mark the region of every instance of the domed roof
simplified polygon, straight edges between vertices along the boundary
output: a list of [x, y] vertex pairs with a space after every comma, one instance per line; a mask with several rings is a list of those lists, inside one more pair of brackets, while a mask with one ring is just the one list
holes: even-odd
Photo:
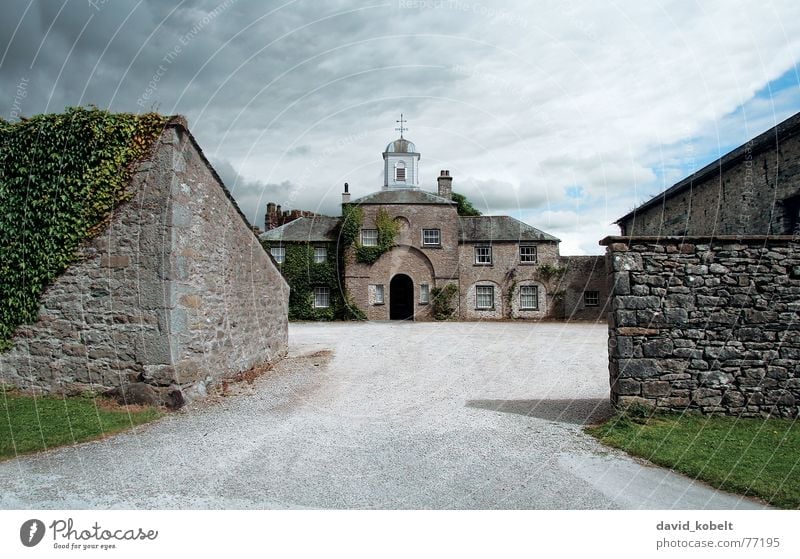
[[404, 138], [400, 138], [388, 144], [386, 148], [385, 152], [402, 153], [416, 153], [416, 147], [414, 143]]

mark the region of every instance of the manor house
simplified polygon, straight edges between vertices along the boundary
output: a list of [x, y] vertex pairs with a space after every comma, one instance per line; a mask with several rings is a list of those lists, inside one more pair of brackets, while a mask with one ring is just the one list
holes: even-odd
[[[498, 319], [584, 318], [605, 320], [606, 276], [603, 257], [561, 257], [556, 237], [509, 216], [460, 216], [452, 189], [453, 177], [447, 169], [441, 171], [434, 191], [424, 190], [419, 180], [420, 153], [414, 143], [403, 137], [402, 126], [400, 138], [388, 144], [382, 154], [384, 174], [382, 189], [352, 200], [347, 183], [342, 196], [342, 218], [306, 214], [285, 224], [287, 212], [281, 212], [280, 207], [269, 203], [262, 242], [268, 245], [276, 262], [283, 268], [292, 253], [291, 245], [307, 245], [310, 258], [302, 283], [287, 276], [295, 305], [308, 305], [309, 314], [297, 313], [291, 318], [319, 318], [313, 311], [344, 305], [355, 305], [371, 320], [405, 319], [422, 320], [442, 319], [442, 310], [454, 318], [465, 320]], [[312, 267], [336, 261], [339, 275], [336, 283], [305, 281], [314, 275]]]

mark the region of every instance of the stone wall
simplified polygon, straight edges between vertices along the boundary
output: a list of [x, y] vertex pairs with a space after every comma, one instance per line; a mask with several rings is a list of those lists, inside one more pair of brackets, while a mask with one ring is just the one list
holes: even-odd
[[140, 164], [129, 186], [135, 197], [118, 208], [106, 229], [83, 246], [79, 260], [47, 288], [41, 301], [39, 322], [18, 328], [12, 349], [0, 355], [0, 379], [5, 383], [25, 389], [37, 388], [47, 392], [100, 391], [142, 381], [164, 395], [179, 389], [187, 396], [204, 393], [206, 386], [222, 377], [279, 358], [286, 352], [288, 287], [186, 128], [178, 122], [167, 127], [156, 145], [152, 158]]
[[611, 310], [609, 314], [609, 363], [612, 402], [623, 406], [636, 402], [669, 410], [693, 409], [706, 413], [721, 413], [750, 416], [761, 415], [797, 416], [800, 399], [800, 240], [789, 236], [753, 237], [637, 237], [610, 237], [601, 242], [607, 246]]
[[[570, 320], [580, 320], [605, 321], [608, 310], [608, 292], [607, 273], [605, 265], [605, 256], [565, 256], [560, 258], [560, 266], [567, 270], [557, 285], [562, 297], [558, 317]], [[587, 305], [585, 295], [586, 291], [598, 291], [598, 304], [594, 306]]]

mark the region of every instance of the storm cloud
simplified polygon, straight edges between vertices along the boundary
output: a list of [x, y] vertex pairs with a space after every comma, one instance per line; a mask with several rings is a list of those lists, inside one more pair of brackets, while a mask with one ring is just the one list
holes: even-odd
[[336, 215], [344, 181], [355, 197], [374, 191], [382, 184], [381, 150], [397, 136], [395, 121], [402, 112], [410, 122], [408, 134], [420, 150], [423, 188], [434, 189], [439, 169], [451, 169], [455, 190], [467, 194], [482, 211], [518, 215], [564, 239], [563, 252], [600, 252], [596, 240], [616, 230], [610, 224], [633, 206], [740, 143], [800, 110], [797, 63], [800, 53], [800, 6], [795, 2], [622, 2], [613, 4], [557, 1], [490, 3], [464, 1], [318, 2], [95, 0], [53, 2], [8, 1], [0, 25], [0, 78], [3, 84], [2, 117], [10, 119], [87, 103], [117, 111], [186, 114], [192, 131], [249, 218], [260, 226], [267, 201]]

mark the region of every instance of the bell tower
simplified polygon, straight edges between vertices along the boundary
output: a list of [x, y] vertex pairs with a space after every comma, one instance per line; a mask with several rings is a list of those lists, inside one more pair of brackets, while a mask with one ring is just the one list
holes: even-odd
[[401, 112], [401, 118], [397, 121], [400, 125], [397, 129], [400, 133], [400, 138], [388, 144], [382, 155], [384, 160], [384, 182], [383, 189], [398, 189], [419, 188], [419, 168], [418, 164], [420, 156], [414, 143], [404, 138], [403, 133], [408, 130], [405, 126], [406, 122]]

